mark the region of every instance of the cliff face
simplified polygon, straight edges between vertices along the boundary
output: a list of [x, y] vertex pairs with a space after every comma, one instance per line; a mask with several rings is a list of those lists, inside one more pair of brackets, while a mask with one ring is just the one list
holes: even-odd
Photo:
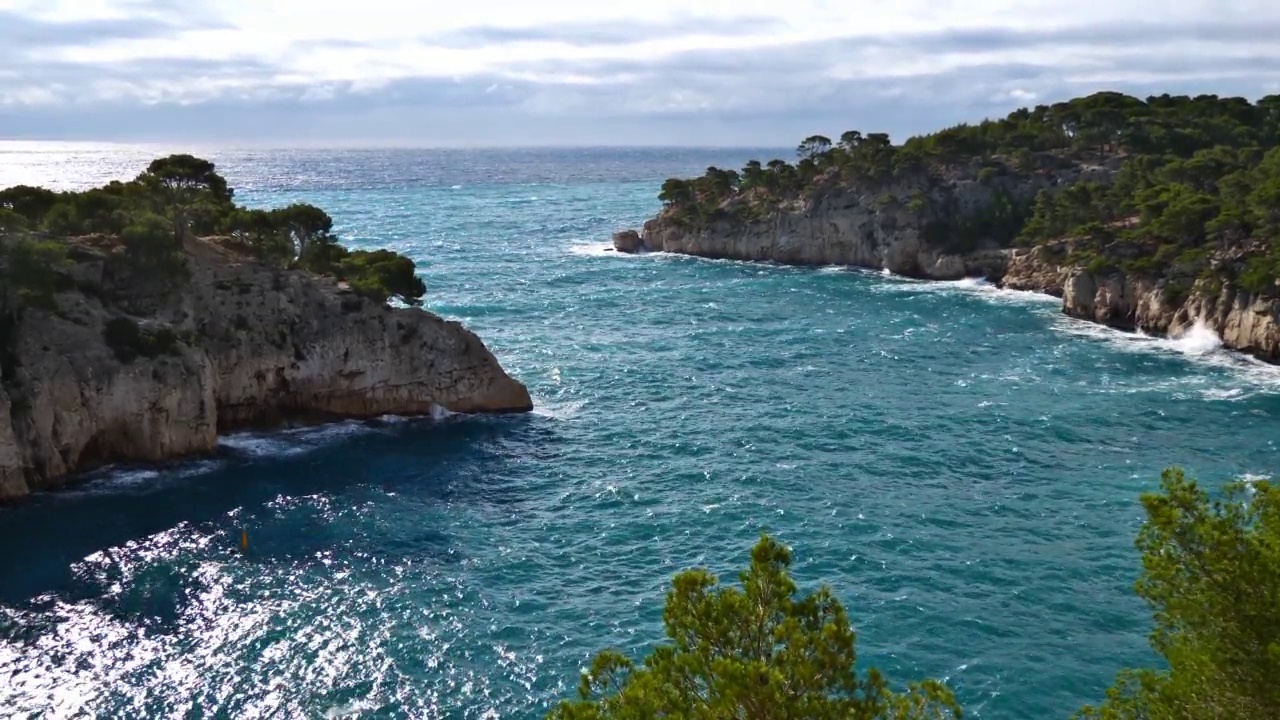
[[1117, 271], [1095, 272], [1067, 262], [1065, 250], [1053, 255], [1045, 248], [1011, 250], [980, 238], [972, 247], [957, 250], [946, 233], [929, 232], [942, 213], [971, 214], [991, 205], [999, 191], [1024, 203], [1046, 187], [1052, 192], [1085, 179], [1108, 183], [1116, 168], [1094, 166], [1059, 169], [980, 182], [973, 168], [944, 177], [922, 175], [896, 179], [890, 186], [841, 186], [783, 205], [760, 220], [741, 221], [733, 213], [737, 197], [724, 206], [716, 219], [692, 228], [669, 207], [645, 224], [642, 231], [617, 233], [614, 247], [621, 252], [660, 251], [706, 257], [810, 265], [847, 265], [887, 270], [905, 276], [944, 280], [979, 276], [1013, 288], [1048, 293], [1063, 298], [1063, 311], [1069, 315], [1125, 329], [1178, 335], [1200, 322], [1221, 336], [1224, 346], [1280, 363], [1280, 299], [1255, 296], [1220, 283], [1186, 280], [1187, 290], [1172, 293], [1168, 279]]
[[[639, 249], [727, 259], [771, 261], [787, 264], [820, 265], [850, 265], [887, 269], [895, 273], [953, 280], [970, 275], [986, 275], [998, 268], [999, 254], [949, 253], [924, 241], [926, 216], [909, 209], [904, 199], [930, 190], [919, 178], [881, 189], [845, 190], [825, 194], [809, 201], [793, 203], [763, 221], [742, 223], [724, 219], [695, 230], [681, 226], [667, 213], [645, 223]], [[964, 202], [978, 202], [991, 191], [981, 186], [967, 187]], [[616, 249], [627, 251], [620, 243]]]
[[1001, 280], [1008, 287], [1049, 293], [1063, 297], [1063, 312], [1071, 316], [1123, 329], [1179, 336], [1199, 323], [1219, 334], [1225, 347], [1247, 353], [1270, 362], [1280, 362], [1280, 300], [1255, 295], [1218, 282], [1197, 279], [1185, 292], [1173, 292], [1168, 279], [1118, 271], [1092, 272], [1085, 268], [1057, 261], [1044, 247], [1033, 250], [1011, 251], [1007, 274]]
[[981, 179], [981, 167], [956, 168], [943, 176], [923, 171], [898, 175], [888, 182], [827, 183], [806, 199], [785, 202], [763, 219], [740, 221], [734, 214], [746, 200], [736, 197], [725, 206], [720, 218], [696, 228], [680, 222], [679, 215], [670, 207], [644, 224], [642, 233], [618, 233], [614, 247], [621, 252], [658, 251], [726, 259], [753, 260], [806, 265], [849, 265], [889, 270], [900, 275], [938, 279], [957, 279], [973, 276], [997, 278], [1003, 274], [1008, 255], [993, 243], [975, 242], [975, 247], [958, 247], [939, 241], [936, 223], [947, 215], [973, 215], [991, 206], [1000, 194], [1027, 204], [1042, 189], [1069, 185], [1084, 179], [1107, 182], [1114, 173], [1111, 168], [1078, 166]]
[[[434, 405], [458, 412], [518, 412], [533, 407], [527, 389], [507, 375], [481, 341], [459, 324], [418, 309], [394, 309], [347, 292], [332, 280], [301, 272], [274, 270], [241, 258], [207, 241], [190, 241], [187, 246], [191, 280], [166, 292], [137, 291], [111, 275], [104, 251], [82, 248], [70, 273], [77, 289], [57, 293], [53, 307], [0, 307], [0, 359], [4, 368], [0, 397], [0, 498], [9, 499], [64, 484], [73, 472], [117, 460], [157, 460], [214, 449], [219, 430], [257, 424], [430, 412]], [[106, 340], [109, 321], [135, 323], [143, 337], [177, 337], [135, 357]]]

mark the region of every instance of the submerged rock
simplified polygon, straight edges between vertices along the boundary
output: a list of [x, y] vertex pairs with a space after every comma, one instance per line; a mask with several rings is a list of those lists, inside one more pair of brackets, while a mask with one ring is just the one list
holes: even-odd
[[[0, 394], [0, 500], [62, 485], [77, 472], [111, 461], [151, 461], [214, 450], [219, 431], [248, 426], [399, 414], [430, 414], [435, 406], [458, 412], [524, 412], [533, 408], [527, 388], [507, 375], [479, 338], [461, 325], [417, 308], [395, 309], [341, 289], [336, 281], [305, 272], [273, 270], [203, 239], [187, 242], [190, 280], [165, 293], [140, 292], [102, 277], [100, 257], [85, 251], [69, 273], [76, 275], [77, 289], [58, 293], [52, 307], [23, 306], [0, 296], [0, 354], [4, 371]], [[142, 338], [136, 349], [119, 338]]]

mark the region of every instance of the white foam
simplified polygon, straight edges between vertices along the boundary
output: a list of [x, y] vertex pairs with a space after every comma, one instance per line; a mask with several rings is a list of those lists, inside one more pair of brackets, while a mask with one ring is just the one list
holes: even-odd
[[618, 253], [611, 242], [597, 242], [595, 243], [586, 243], [571, 245], [568, 249], [571, 254], [582, 256], [628, 256], [628, 253]]
[[257, 433], [236, 433], [219, 438], [219, 446], [250, 457], [288, 457], [310, 452], [344, 437], [378, 432], [378, 427], [356, 420], [313, 427], [279, 431], [267, 434]]
[[63, 493], [67, 495], [107, 493], [161, 487], [169, 481], [192, 477], [212, 472], [222, 467], [223, 463], [216, 460], [197, 460], [158, 468], [142, 468], [118, 469], [111, 467], [102, 468], [91, 475], [84, 486]]
[[430, 407], [430, 416], [433, 420], [440, 421], [457, 414], [440, 405], [433, 403]]
[[[1062, 315], [1055, 319], [1054, 328], [1067, 334], [1106, 344], [1112, 348], [1126, 353], [1151, 354], [1181, 357], [1202, 366], [1224, 372], [1226, 376], [1182, 376], [1149, 386], [1132, 388], [1129, 392], [1165, 389], [1193, 389], [1203, 400], [1234, 401], [1248, 398], [1260, 393], [1280, 393], [1280, 366], [1272, 365], [1252, 357], [1223, 348], [1221, 340], [1212, 330], [1198, 323], [1176, 338], [1155, 336], [1140, 332], [1127, 332], [1092, 322]], [[1217, 386], [1203, 387], [1211, 383]]]
[[577, 415], [586, 404], [586, 400], [581, 400], [565, 402], [544, 402], [535, 398], [533, 415], [560, 420], [570, 419]]
[[366, 700], [359, 700], [348, 704], [332, 707], [327, 710], [324, 714], [325, 718], [331, 720], [341, 718], [358, 716], [368, 711], [376, 710], [379, 706], [376, 704]]
[[1175, 349], [1188, 355], [1203, 355], [1219, 351], [1222, 347], [1222, 340], [1216, 333], [1201, 321], [1197, 321], [1193, 327], [1171, 340]]
[[968, 294], [980, 296], [1002, 304], [1012, 304], [1061, 305], [1061, 299], [1044, 293], [998, 287], [986, 279], [974, 277], [948, 281], [917, 280], [894, 275], [886, 270], [883, 275], [892, 278], [894, 282], [881, 285], [877, 288], [884, 292], [928, 292], [944, 294]]
[[989, 289], [995, 289], [994, 285], [983, 278], [971, 277], [953, 281], [943, 281], [954, 287], [964, 289], [980, 289], [984, 290]]

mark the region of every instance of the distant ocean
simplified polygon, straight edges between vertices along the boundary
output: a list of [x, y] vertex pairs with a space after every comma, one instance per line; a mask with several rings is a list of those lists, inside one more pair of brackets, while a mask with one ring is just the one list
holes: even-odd
[[[801, 584], [831, 583], [857, 623], [860, 657], [900, 682], [934, 675], [950, 682], [972, 718], [1063, 718], [1100, 697], [1119, 667], [1154, 662], [1146, 643], [1150, 615], [1130, 589], [1140, 567], [1132, 542], [1142, 517], [1137, 495], [1156, 486], [1161, 469], [1178, 463], [1209, 483], [1274, 473], [1280, 464], [1280, 370], [1224, 352], [1207, 331], [1176, 341], [1125, 334], [1062, 317], [1056, 301], [977, 282], [920, 282], [845, 268], [806, 269], [664, 256], [624, 257], [606, 251], [610, 234], [654, 214], [661, 180], [778, 152], [741, 150], [197, 151], [216, 161], [244, 203], [262, 207], [304, 201], [327, 208], [347, 243], [406, 252], [420, 264], [431, 311], [466, 322], [531, 390], [539, 409], [529, 417], [379, 421], [226, 437], [218, 457], [160, 467], [110, 469], [80, 488], [0, 512], [0, 708], [21, 717], [370, 717], [535, 718], [572, 690], [591, 653], [610, 645], [638, 654], [662, 639], [661, 602], [671, 574], [695, 564], [736, 573], [761, 529], [792, 545]], [[132, 177], [166, 147], [0, 145], [0, 186], [22, 182], [67, 188]]]

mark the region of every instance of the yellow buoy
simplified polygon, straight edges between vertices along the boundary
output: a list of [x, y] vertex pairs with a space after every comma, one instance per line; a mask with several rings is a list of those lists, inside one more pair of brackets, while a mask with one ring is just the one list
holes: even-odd
[[240, 543], [242, 551], [247, 551], [248, 545], [247, 530], [242, 530], [241, 541]]

